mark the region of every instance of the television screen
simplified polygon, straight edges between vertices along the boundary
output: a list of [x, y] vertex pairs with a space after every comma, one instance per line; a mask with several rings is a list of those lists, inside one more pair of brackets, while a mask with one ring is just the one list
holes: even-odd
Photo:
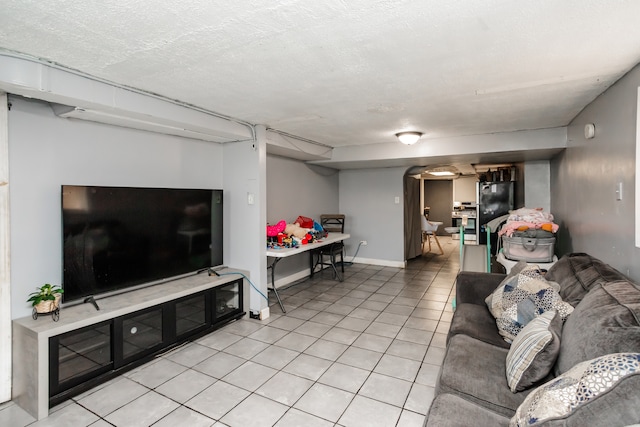
[[62, 190], [63, 273], [63, 302], [68, 302], [96, 295], [159, 282], [221, 265], [223, 261], [223, 190], [113, 187], [63, 185]]

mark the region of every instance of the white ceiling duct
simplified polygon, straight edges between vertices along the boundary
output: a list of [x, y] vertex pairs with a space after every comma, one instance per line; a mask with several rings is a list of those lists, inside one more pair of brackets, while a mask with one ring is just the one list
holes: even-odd
[[136, 118], [126, 115], [97, 110], [93, 110], [76, 107], [71, 107], [53, 103], [52, 108], [57, 116], [65, 118], [84, 120], [130, 128], [200, 140], [219, 143], [229, 142], [229, 138], [220, 135], [212, 129], [194, 126], [189, 128], [184, 124], [161, 118], [149, 116], [145, 119]]

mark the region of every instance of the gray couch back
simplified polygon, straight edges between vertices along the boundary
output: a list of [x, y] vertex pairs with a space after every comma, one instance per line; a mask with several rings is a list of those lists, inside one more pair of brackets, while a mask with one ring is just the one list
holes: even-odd
[[555, 375], [562, 374], [580, 362], [608, 354], [622, 352], [640, 352], [640, 288], [615, 269], [599, 260], [583, 253], [574, 253], [563, 257], [546, 273], [546, 278], [560, 284], [560, 296], [576, 308], [567, 319], [562, 331], [560, 352], [554, 368]]

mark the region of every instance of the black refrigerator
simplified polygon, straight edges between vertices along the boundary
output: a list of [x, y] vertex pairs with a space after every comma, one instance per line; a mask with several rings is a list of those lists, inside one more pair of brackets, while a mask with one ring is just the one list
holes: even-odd
[[[478, 244], [487, 244], [487, 239], [485, 225], [491, 220], [504, 215], [514, 208], [514, 182], [510, 181], [502, 182], [477, 182], [477, 213], [476, 226], [477, 240]], [[492, 240], [491, 244], [492, 248], [492, 253], [495, 253], [497, 238], [496, 230], [491, 230], [492, 236]]]

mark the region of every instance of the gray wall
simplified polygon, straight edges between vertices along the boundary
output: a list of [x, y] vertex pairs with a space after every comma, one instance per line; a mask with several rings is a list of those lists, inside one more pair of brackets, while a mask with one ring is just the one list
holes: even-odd
[[366, 240], [369, 245], [361, 247], [355, 261], [383, 265], [404, 266], [404, 200], [403, 202], [405, 168], [379, 168], [375, 169], [341, 170], [339, 174], [340, 178], [339, 204], [341, 212], [346, 215], [346, 229], [352, 236], [346, 243], [347, 252], [349, 261], [355, 253], [358, 243], [362, 240]]
[[[640, 85], [640, 68], [636, 67], [588, 106], [573, 120], [568, 128], [568, 149], [551, 162], [551, 209], [561, 227], [558, 238], [558, 255], [573, 251], [583, 251], [601, 259], [636, 281], [640, 281], [640, 250], [634, 246], [635, 217], [634, 196], [636, 168], [635, 158], [636, 148], [637, 92]], [[587, 141], [584, 136], [584, 126], [588, 122], [596, 125], [596, 137]], [[623, 201], [617, 201], [615, 191], [618, 181], [623, 185]]]
[[550, 211], [550, 161], [532, 161], [524, 163], [524, 174], [527, 178], [524, 182], [524, 205], [528, 208], [541, 208], [548, 212]]
[[[268, 155], [266, 176], [267, 190], [267, 223], [274, 224], [281, 220], [291, 223], [300, 215], [306, 216], [318, 221], [321, 214], [343, 213], [339, 210], [338, 195], [339, 174], [337, 170], [308, 164], [298, 160]], [[309, 274], [309, 259], [307, 255], [301, 255], [282, 259], [278, 264], [276, 271], [276, 286], [287, 283], [292, 279]], [[347, 233], [349, 229], [349, 221], [346, 225]], [[293, 275], [291, 279], [286, 278]]]
[[[224, 170], [223, 177], [225, 220], [224, 234], [225, 254], [225, 264], [231, 268], [237, 268], [249, 271], [252, 284], [249, 296], [251, 310], [262, 310], [268, 306], [266, 248], [264, 237], [266, 210], [266, 128], [259, 124], [255, 129], [256, 141], [243, 141], [223, 144], [223, 159]], [[253, 195], [253, 203], [249, 203], [249, 194]], [[259, 294], [254, 287], [260, 290]]]
[[28, 294], [43, 283], [61, 283], [62, 277], [60, 186], [64, 184], [77, 184], [167, 187], [223, 188], [222, 145], [181, 138], [56, 117], [46, 103], [11, 97], [12, 106], [9, 116], [11, 246], [11, 281], [12, 319], [30, 315], [31, 310], [26, 301]]
[[[425, 205], [430, 206], [429, 220], [434, 221], [443, 222], [443, 225], [439, 227], [437, 235], [447, 235], [443, 228], [451, 226], [452, 220], [451, 214], [453, 209], [453, 189], [454, 185], [452, 180], [424, 180], [424, 195]], [[474, 193], [475, 191], [475, 183], [474, 185]]]

